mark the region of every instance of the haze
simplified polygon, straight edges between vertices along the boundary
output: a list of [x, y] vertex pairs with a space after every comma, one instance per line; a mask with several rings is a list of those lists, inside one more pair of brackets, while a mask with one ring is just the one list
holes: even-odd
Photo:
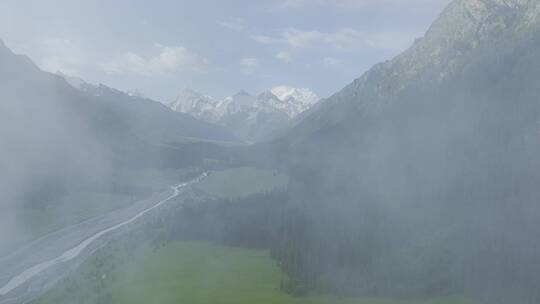
[[539, 0], [367, 1], [284, 0], [280, 1], [6, 1], [0, 4], [0, 304], [95, 304], [138, 303], [243, 304], [540, 304], [540, 102], [540, 4]]

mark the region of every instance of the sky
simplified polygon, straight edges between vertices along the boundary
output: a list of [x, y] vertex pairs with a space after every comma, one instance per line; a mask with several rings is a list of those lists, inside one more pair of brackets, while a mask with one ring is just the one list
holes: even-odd
[[175, 96], [178, 91], [187, 87], [221, 99], [242, 90], [255, 94], [278, 85], [309, 88], [322, 97], [330, 96], [360, 76], [374, 64], [392, 58], [410, 46], [415, 39], [422, 36], [450, 0], [212, 0], [7, 0], [0, 0], [0, 37], [14, 52], [27, 55], [42, 69], [78, 77], [95, 84], [101, 83], [125, 91], [137, 92], [159, 101], [165, 101]]

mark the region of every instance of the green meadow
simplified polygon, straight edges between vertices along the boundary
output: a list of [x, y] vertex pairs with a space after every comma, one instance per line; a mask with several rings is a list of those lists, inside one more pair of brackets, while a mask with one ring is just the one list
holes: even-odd
[[279, 287], [284, 275], [265, 251], [236, 248], [214, 245], [207, 242], [188, 242], [173, 242], [157, 248], [152, 248], [146, 245], [135, 253], [122, 250], [108, 251], [106, 259], [102, 252], [83, 266], [80, 272], [69, 277], [34, 304], [110, 303], [149, 304], [175, 304], [179, 303], [200, 304], [342, 304], [474, 304], [459, 297], [448, 297], [417, 301], [403, 301], [388, 299], [356, 298], [343, 298], [313, 295], [305, 297], [295, 297], [281, 292]]
[[271, 191], [277, 188], [281, 188], [286, 186], [288, 182], [288, 177], [277, 171], [253, 167], [242, 167], [219, 171], [212, 171], [209, 176], [193, 187], [203, 191], [209, 195], [216, 197], [233, 199], [263, 192]]

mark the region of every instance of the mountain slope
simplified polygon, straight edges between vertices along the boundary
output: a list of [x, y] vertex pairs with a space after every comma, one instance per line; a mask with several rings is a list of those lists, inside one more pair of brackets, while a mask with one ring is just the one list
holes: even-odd
[[[25, 211], [31, 209], [40, 215], [45, 213], [38, 210], [51, 210], [47, 204], [59, 203], [71, 194], [82, 196], [86, 194], [127, 192], [133, 197], [137, 193], [118, 186], [129, 182], [114, 180], [120, 171], [141, 172], [151, 169], [192, 167], [202, 165], [206, 158], [220, 158], [220, 149], [206, 142], [235, 140], [234, 136], [217, 126], [197, 120], [189, 115], [172, 111], [160, 103], [126, 94], [103, 86], [95, 87], [88, 84], [82, 91], [67, 83], [63, 77], [41, 71], [28, 57], [14, 54], [0, 42], [0, 192], [2, 196], [0, 204], [0, 253], [5, 242], [17, 238], [25, 232], [16, 229], [29, 229], [35, 225], [22, 221], [34, 219], [21, 218]], [[82, 199], [69, 202], [75, 205], [89, 201]], [[86, 211], [92, 206], [80, 206]], [[60, 218], [66, 215], [55, 215]]]
[[296, 131], [304, 130], [308, 133], [319, 125], [330, 125], [344, 118], [351, 111], [373, 110], [397, 99], [400, 94], [406, 94], [407, 89], [413, 89], [420, 84], [425, 87], [437, 85], [453, 78], [466, 67], [470, 60], [496, 48], [509, 49], [515, 40], [527, 40], [531, 31], [538, 27], [540, 4], [534, 0], [458, 0], [452, 2], [430, 28], [424, 37], [417, 40], [408, 50], [391, 60], [378, 64], [325, 102], [319, 111], [306, 120]]
[[281, 233], [273, 251], [285, 269], [298, 283], [290, 288], [301, 291], [312, 289], [347, 294], [374, 295], [410, 298], [460, 293], [492, 303], [538, 303], [540, 296], [534, 282], [540, 281], [540, 247], [535, 240], [539, 231], [538, 208], [540, 173], [540, 57], [539, 2], [523, 0], [457, 0], [450, 4], [426, 34], [407, 51], [390, 61], [379, 64], [344, 89], [325, 101], [278, 142], [291, 177], [289, 207], [279, 229]]
[[148, 99], [132, 95], [101, 85], [100, 86], [86, 90], [86, 92], [102, 103], [109, 109], [116, 112], [121, 118], [129, 117], [129, 122], [134, 134], [147, 142], [155, 144], [170, 143], [176, 141], [181, 141], [185, 138], [194, 138], [202, 140], [231, 141], [235, 141], [235, 137], [218, 126], [193, 118], [193, 116], [172, 111], [161, 103]]
[[178, 95], [167, 104], [172, 110], [183, 113], [187, 113], [197, 118], [210, 122], [217, 122], [223, 114], [221, 112], [221, 102], [209, 96], [204, 96], [190, 89], [185, 88]]
[[160, 144], [177, 141], [181, 141], [184, 138], [196, 138], [202, 140], [236, 141], [233, 135], [215, 125], [211, 122], [206, 122], [201, 119], [196, 119], [191, 115], [187, 115], [179, 111], [172, 111], [167, 107], [158, 102], [149, 99], [138, 93], [127, 93], [106, 86], [102, 84], [98, 85], [90, 84], [81, 79], [74, 77], [70, 77], [60, 74], [59, 76], [63, 78], [74, 88], [80, 91], [86, 96], [94, 100], [94, 103], [100, 104], [109, 110], [116, 111], [120, 118], [129, 117], [133, 132], [149, 143]]
[[318, 102], [321, 99], [309, 89], [303, 88], [299, 89], [281, 85], [283, 86], [278, 86], [271, 89], [269, 91], [280, 100], [284, 102], [283, 103], [282, 108], [278, 106], [281, 110], [285, 112], [292, 118], [294, 118], [300, 114], [306, 111]]
[[249, 142], [259, 141], [265, 139], [273, 133], [284, 128], [288, 125], [289, 119], [286, 113], [276, 109], [275, 105], [282, 102], [273, 95], [268, 93], [263, 93], [257, 96], [253, 96], [243, 91], [225, 99], [223, 103], [224, 113], [218, 122], [234, 131], [237, 136]]

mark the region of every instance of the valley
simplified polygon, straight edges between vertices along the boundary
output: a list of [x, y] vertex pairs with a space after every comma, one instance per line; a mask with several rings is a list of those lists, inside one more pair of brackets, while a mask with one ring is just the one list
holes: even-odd
[[[113, 178], [113, 186], [99, 189], [89, 189], [85, 191], [70, 191], [60, 198], [49, 201], [44, 200], [38, 206], [30, 205], [20, 210], [16, 216], [18, 222], [22, 223], [24, 229], [11, 239], [4, 252], [0, 252], [0, 257], [9, 254], [13, 249], [52, 233], [101, 215], [124, 208], [153, 194], [164, 190], [178, 180], [185, 180], [188, 176], [193, 175], [192, 171], [183, 169], [161, 170], [150, 169], [146, 170], [133, 170], [120, 173]], [[59, 218], [58, 214], [64, 215]]]
[[[371, 304], [476, 304], [459, 296], [438, 297], [431, 299], [406, 301], [378, 298], [337, 297], [325, 295], [293, 296], [283, 290], [284, 285], [290, 278], [278, 266], [267, 250], [225, 245], [222, 240], [206, 241], [188, 240], [195, 236], [188, 233], [185, 240], [170, 239], [170, 219], [183, 220], [177, 216], [167, 217], [163, 211], [161, 216], [155, 217], [126, 235], [100, 248], [71, 274], [60, 280], [57, 286], [53, 287], [33, 304], [63, 303], [146, 303], [150, 302], [169, 303], [187, 302], [192, 303], [283, 303], [300, 304], [304, 303]], [[210, 200], [210, 204], [223, 204], [219, 199], [246, 199], [270, 191], [276, 191], [285, 185], [286, 177], [271, 171], [260, 168], [242, 167], [220, 171], [210, 172], [207, 177], [193, 185], [193, 194], [185, 199], [183, 205], [177, 205], [174, 209], [185, 206], [176, 212], [167, 207], [169, 214], [189, 212], [183, 209], [202, 204], [210, 198], [218, 198], [218, 202]]]
[[0, 57], [0, 304], [174, 304], [266, 304], [540, 304], [540, 0], [325, 1], [157, 1], [52, 1], [4, 0], [0, 4]]
[[[89, 256], [96, 247], [96, 243], [107, 244], [102, 239], [109, 237], [122, 228], [135, 222], [147, 214], [179, 196], [188, 187], [193, 183], [197, 183], [205, 177], [207, 173], [203, 174], [193, 180], [172, 186], [170, 191], [155, 195], [151, 198], [139, 202], [121, 210], [88, 220], [47, 235], [36, 241], [28, 244], [21, 249], [12, 253], [1, 260], [3, 270], [0, 274], [3, 285], [0, 289], [0, 302], [9, 303], [15, 300], [21, 300], [26, 301], [41, 292], [40, 288], [46, 288], [46, 282], [58, 279], [54, 277], [61, 277], [66, 274], [58, 269], [76, 269], [76, 265], [84, 260], [79, 256]], [[19, 291], [25, 285], [25, 292]]]

